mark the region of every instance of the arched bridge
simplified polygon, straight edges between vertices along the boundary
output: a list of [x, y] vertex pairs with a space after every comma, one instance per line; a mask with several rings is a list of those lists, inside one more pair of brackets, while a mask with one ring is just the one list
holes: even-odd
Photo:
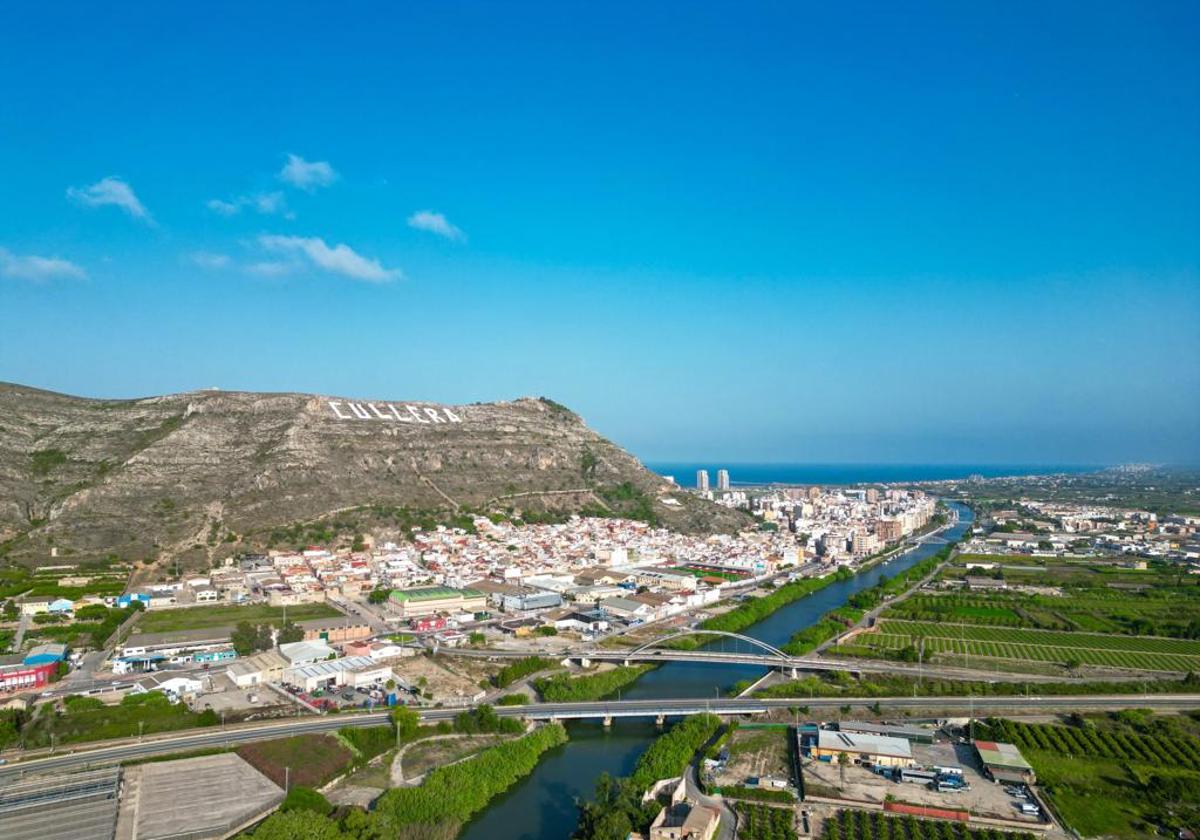
[[[716, 636], [730, 638], [747, 643], [786, 663], [791, 661], [791, 657], [780, 649], [759, 639], [733, 632], [697, 628], [680, 630], [653, 640], [631, 650], [626, 654], [627, 658], [633, 659], [646, 652], [659, 649], [666, 643], [674, 639], [695, 636]], [[669, 646], [666, 650], [672, 650]]]

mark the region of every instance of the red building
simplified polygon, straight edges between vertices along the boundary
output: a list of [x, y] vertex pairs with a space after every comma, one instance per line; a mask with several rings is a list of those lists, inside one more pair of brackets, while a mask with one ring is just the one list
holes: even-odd
[[426, 616], [428, 617], [417, 618], [410, 621], [410, 627], [417, 632], [429, 632], [443, 629], [447, 623], [444, 618], [436, 616]]
[[0, 666], [0, 691], [19, 691], [37, 689], [49, 684], [51, 676], [55, 673], [58, 667], [57, 663], [52, 662], [36, 665], [17, 664]]

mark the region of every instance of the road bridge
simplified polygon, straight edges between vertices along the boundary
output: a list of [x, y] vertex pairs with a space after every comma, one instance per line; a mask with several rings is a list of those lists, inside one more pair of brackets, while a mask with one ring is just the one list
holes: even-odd
[[[611, 719], [626, 717], [661, 718], [706, 712], [729, 716], [750, 715], [805, 706], [809, 717], [821, 719], [823, 709], [857, 708], [878, 707], [891, 713], [906, 711], [916, 718], [999, 713], [1027, 714], [1109, 710], [1134, 707], [1167, 710], [1200, 708], [1200, 694], [1100, 695], [980, 697], [802, 698], [708, 698], [601, 701], [577, 703], [535, 703], [522, 706], [499, 706], [494, 709], [499, 716], [534, 720]], [[241, 744], [303, 734], [331, 733], [343, 727], [381, 726], [389, 723], [387, 712], [360, 713], [305, 717], [200, 730], [179, 731], [120, 742], [77, 746], [73, 752], [35, 755], [19, 761], [20, 753], [8, 753], [8, 763], [0, 766], [0, 783], [29, 773], [67, 770], [121, 763], [147, 757], [234, 746]], [[433, 723], [454, 718], [463, 708], [417, 709], [424, 722]]]
[[[1063, 682], [1063, 676], [995, 671], [947, 666], [863, 659], [835, 659], [812, 655], [793, 657], [780, 652], [760, 653], [699, 650], [660, 649], [645, 645], [627, 650], [607, 648], [572, 648], [549, 650], [534, 648], [510, 649], [440, 648], [438, 654], [482, 658], [523, 658], [537, 656], [575, 662], [586, 668], [595, 662], [613, 662], [624, 665], [644, 663], [692, 662], [754, 666], [781, 671], [795, 680], [803, 672], [843, 671], [853, 674], [879, 673], [901, 675], [921, 679], [953, 679], [998, 682], [1036, 683]], [[1108, 682], [1138, 682], [1146, 680], [1146, 676], [1107, 676]], [[660, 642], [686, 633], [679, 633], [655, 641]]]

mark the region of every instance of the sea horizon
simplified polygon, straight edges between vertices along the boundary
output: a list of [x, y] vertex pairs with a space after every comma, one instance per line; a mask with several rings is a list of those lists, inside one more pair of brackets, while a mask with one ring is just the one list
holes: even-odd
[[885, 483], [965, 479], [973, 475], [992, 478], [1060, 474], [1081, 474], [1099, 471], [1112, 465], [1048, 464], [953, 464], [847, 463], [676, 461], [645, 461], [645, 467], [660, 475], [672, 476], [681, 487], [696, 487], [696, 471], [703, 469], [709, 470], [710, 485], [715, 488], [718, 469], [729, 470], [731, 487], [768, 484], [807, 484], [848, 485], [867, 483]]

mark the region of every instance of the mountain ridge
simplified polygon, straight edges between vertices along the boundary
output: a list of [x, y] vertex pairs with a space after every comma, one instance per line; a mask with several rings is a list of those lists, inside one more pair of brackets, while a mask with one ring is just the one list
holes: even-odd
[[[362, 509], [391, 511], [392, 530], [401, 538], [410, 521], [429, 521], [470, 512], [497, 512], [553, 520], [569, 513], [632, 514], [684, 532], [729, 531], [749, 525], [749, 518], [671, 487], [623, 449], [590, 429], [577, 413], [545, 397], [460, 405], [421, 401], [365, 400], [302, 393], [204, 390], [117, 400], [74, 396], [12, 383], [0, 383], [0, 551], [18, 560], [41, 563], [105, 557], [151, 562], [171, 557], [202, 564], [237, 551], [264, 548], [290, 529]], [[339, 528], [386, 528], [378, 522], [342, 517]]]

